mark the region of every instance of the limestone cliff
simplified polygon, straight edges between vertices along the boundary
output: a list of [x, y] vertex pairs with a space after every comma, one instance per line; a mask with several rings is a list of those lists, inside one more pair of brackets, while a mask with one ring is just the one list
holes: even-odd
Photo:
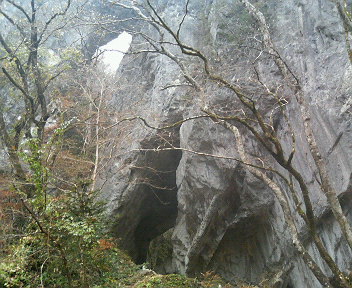
[[[148, 242], [172, 228], [169, 253], [156, 267], [161, 271], [194, 274], [211, 270], [234, 282], [240, 279], [255, 283], [265, 279], [278, 277], [274, 287], [321, 287], [304, 263], [294, 252], [280, 206], [269, 188], [245, 170], [244, 166], [235, 161], [197, 155], [178, 150], [162, 151], [137, 151], [141, 149], [168, 147], [167, 141], [174, 146], [216, 155], [237, 156], [234, 137], [227, 131], [206, 118], [186, 122], [171, 130], [156, 131], [138, 123], [129, 124], [128, 134], [117, 129], [123, 139], [118, 157], [110, 159], [102, 179], [104, 196], [108, 203], [114, 231], [124, 246], [138, 262], [146, 261]], [[274, 43], [283, 59], [300, 80], [304, 94], [311, 108], [313, 126], [323, 155], [327, 162], [332, 182], [338, 192], [346, 214], [351, 219], [352, 140], [351, 127], [351, 66], [343, 23], [333, 2], [329, 1], [292, 0], [280, 1], [253, 1], [266, 17]], [[220, 89], [211, 84], [205, 84], [206, 95], [201, 96], [190, 87], [178, 85], [186, 82], [179, 67], [168, 58], [162, 55], [145, 53], [126, 56], [119, 72], [121, 90], [113, 102], [113, 106], [125, 115], [139, 115], [155, 126], [162, 126], [199, 113], [199, 98], [205, 97], [212, 107], [220, 107], [225, 111], [234, 111], [237, 105], [233, 95], [224, 89]], [[203, 0], [191, 1], [180, 34], [183, 41], [207, 53], [217, 71], [226, 78], [245, 84], [252, 75], [251, 64], [263, 55], [257, 49], [258, 26], [239, 1]], [[296, 100], [284, 94], [290, 122], [297, 136], [297, 151], [293, 160], [310, 188], [314, 209], [319, 219], [319, 231], [325, 245], [342, 270], [351, 269], [351, 251], [347, 246], [327, 206], [325, 197], [320, 190], [316, 169], [309, 153]], [[185, 4], [181, 1], [161, 1], [153, 1], [159, 13], [172, 28], [177, 28], [184, 14]], [[257, 62], [257, 71], [272, 90], [281, 84], [274, 66], [264, 57]], [[265, 154], [249, 134], [245, 144], [260, 156]], [[278, 114], [275, 124], [285, 140], [285, 124]], [[313, 247], [309, 250], [323, 270], [329, 271]], [[131, 49], [137, 51], [141, 42], [136, 35]], [[140, 31], [155, 35], [150, 27], [140, 25]], [[303, 222], [297, 218], [303, 237], [305, 233]], [[187, 65], [198, 65], [190, 60]], [[286, 150], [291, 149], [288, 139]], [[309, 236], [305, 244], [310, 246]], [[263, 100], [262, 105], [271, 105]]]
[[[105, 149], [105, 163], [99, 168], [101, 197], [107, 204], [107, 220], [113, 233], [138, 264], [149, 260], [157, 272], [194, 275], [212, 270], [233, 283], [261, 284], [281, 288], [322, 287], [293, 247], [291, 236], [280, 205], [274, 194], [265, 183], [248, 172], [247, 167], [234, 159], [240, 157], [235, 137], [214, 119], [210, 119], [200, 110], [206, 106], [223, 115], [241, 114], [242, 106], [233, 93], [207, 77], [201, 60], [183, 55], [166, 30], [163, 40], [154, 25], [137, 18], [152, 12], [144, 0], [126, 1], [123, 6], [92, 4], [92, 8], [117, 19], [104, 35], [93, 34], [87, 44], [87, 55], [93, 54], [97, 47], [125, 30], [133, 35], [131, 53], [125, 56], [118, 72], [118, 92], [109, 103], [113, 136]], [[321, 188], [317, 169], [309, 150], [300, 112], [300, 105], [286, 84], [271, 55], [263, 46], [263, 37], [259, 25], [239, 0], [153, 0], [155, 11], [167, 24], [179, 35], [182, 42], [199, 50], [208, 58], [213, 71], [228, 81], [244, 89], [267, 119], [270, 119], [287, 155], [293, 143], [288, 132], [291, 127], [296, 137], [296, 150], [292, 162], [302, 176], [309, 189], [320, 237], [328, 251], [341, 270], [348, 273], [352, 268], [352, 252], [331, 212]], [[321, 153], [327, 164], [330, 178], [346, 215], [352, 224], [352, 85], [350, 37], [333, 0], [253, 0], [252, 2], [265, 16], [276, 51], [298, 81], [311, 113], [311, 120]], [[287, 175], [287, 174], [247, 129], [239, 124], [249, 155]], [[321, 269], [330, 276], [330, 272], [314, 245], [303, 220], [294, 213], [301, 240]], [[273, 173], [267, 172], [268, 177], [275, 180], [286, 193], [292, 212], [296, 207], [287, 185]], [[286, 120], [268, 94], [276, 92], [285, 106]], [[170, 54], [152, 51], [153, 46], [160, 48], [160, 44], [166, 45]], [[166, 129], [161, 128], [195, 116], [197, 117]], [[0, 149], [0, 166], [5, 167], [5, 157]], [[125, 8], [137, 2], [140, 10]], [[201, 84], [201, 89], [196, 90], [191, 81]], [[146, 119], [147, 124], [135, 117]]]
[[[183, 123], [179, 129], [158, 132], [139, 123], [130, 124], [128, 133], [120, 136], [124, 138], [118, 158], [111, 159], [102, 179], [104, 195], [109, 204], [109, 213], [114, 221], [114, 230], [124, 246], [138, 262], [146, 261], [148, 242], [172, 228], [171, 251], [157, 266], [160, 271], [192, 274], [212, 270], [235, 282], [239, 279], [255, 283], [279, 275], [274, 287], [321, 287], [304, 263], [294, 252], [280, 206], [271, 191], [260, 181], [247, 172], [243, 166], [234, 161], [201, 156], [179, 150], [123, 153], [132, 149], [166, 147], [169, 140], [174, 146], [212, 154], [237, 156], [234, 138], [228, 131], [204, 118]], [[255, 5], [264, 13], [270, 25], [270, 31], [279, 53], [300, 80], [304, 94], [310, 106], [314, 128], [319, 145], [328, 166], [332, 183], [340, 194], [345, 211], [350, 217], [351, 171], [351, 69], [343, 23], [332, 1], [288, 0], [284, 1], [256, 1]], [[239, 1], [190, 1], [188, 14], [180, 32], [182, 40], [204, 51], [213, 60], [212, 65], [225, 77], [241, 82], [251, 77], [250, 64], [262, 55], [255, 53], [258, 30], [255, 22]], [[122, 90], [114, 100], [113, 107], [122, 113], [142, 116], [155, 126], [161, 126], [199, 113], [197, 94], [192, 89], [182, 86], [164, 87], [177, 83], [186, 83], [179, 68], [167, 57], [156, 54], [127, 55], [119, 72]], [[293, 161], [302, 173], [310, 189], [315, 212], [320, 216], [319, 229], [321, 237], [328, 250], [343, 270], [351, 269], [351, 253], [326, 205], [326, 199], [320, 191], [315, 169], [305, 138], [297, 102], [287, 94], [287, 109], [290, 121], [297, 137], [297, 151]], [[183, 1], [155, 1], [158, 12], [174, 29], [182, 19], [185, 7]], [[206, 84], [207, 98], [211, 106], [220, 106], [225, 110], [236, 109], [236, 101], [229, 91]], [[263, 81], [274, 87], [279, 85], [277, 70], [264, 58], [256, 66]], [[246, 145], [260, 154], [260, 146], [248, 135]], [[309, 251], [322, 268], [328, 271], [314, 248]], [[276, 126], [284, 132], [284, 124], [278, 116]], [[136, 36], [132, 49], [138, 49], [139, 41]], [[141, 26], [141, 32], [148, 33], [150, 28]], [[303, 236], [305, 232], [302, 220], [298, 220], [301, 226]], [[311, 245], [308, 237], [305, 244]], [[287, 139], [287, 150], [291, 146]]]

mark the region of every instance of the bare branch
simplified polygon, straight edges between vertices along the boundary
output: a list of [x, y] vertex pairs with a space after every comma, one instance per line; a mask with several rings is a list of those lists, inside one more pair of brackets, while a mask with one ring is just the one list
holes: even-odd
[[179, 37], [180, 31], [183, 24], [187, 15], [188, 15], [188, 12], [189, 0], [187, 0], [185, 7], [185, 12], [182, 19], [180, 23], [176, 34], [179, 39]]
[[199, 116], [195, 116], [189, 117], [173, 123], [169, 125], [166, 125], [161, 127], [157, 127], [152, 125], [148, 123], [146, 119], [140, 116], [131, 117], [129, 118], [125, 118], [111, 125], [104, 129], [110, 129], [124, 122], [128, 121], [141, 120], [146, 127], [157, 130], [163, 130], [177, 127], [184, 123], [185, 122], [196, 119], [204, 118], [208, 118], [211, 116], [205, 115], [197, 115]]
[[188, 84], [170, 84], [168, 85], [167, 85], [163, 87], [160, 89], [161, 91], [166, 90], [171, 88], [182, 87], [193, 87], [192, 85]]
[[11, 4], [15, 7], [20, 11], [23, 13], [23, 14], [27, 19], [30, 24], [31, 22], [31, 18], [27, 13], [23, 7], [17, 4], [12, 0], [6, 0], [7, 2]]
[[71, 0], [67, 0], [65, 7], [62, 11], [54, 13], [45, 23], [44, 27], [38, 39], [38, 43], [40, 43], [43, 37], [43, 36], [51, 23], [58, 17], [60, 16], [64, 16], [67, 12], [69, 9], [71, 5]]
[[0, 14], [2, 14], [13, 26], [17, 28], [17, 29], [20, 33], [25, 40], [26, 38], [26, 34], [22, 28], [21, 28], [19, 24], [14, 21], [9, 15], [0, 8]]

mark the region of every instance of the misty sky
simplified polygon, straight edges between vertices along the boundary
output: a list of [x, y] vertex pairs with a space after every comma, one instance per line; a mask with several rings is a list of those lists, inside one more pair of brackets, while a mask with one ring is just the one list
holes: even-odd
[[123, 32], [116, 38], [107, 43], [106, 45], [99, 47], [97, 53], [99, 53], [98, 61], [100, 61], [104, 64], [106, 68], [106, 72], [111, 74], [115, 74], [124, 55], [128, 50], [130, 46], [132, 39], [132, 35], [128, 34], [127, 32]]

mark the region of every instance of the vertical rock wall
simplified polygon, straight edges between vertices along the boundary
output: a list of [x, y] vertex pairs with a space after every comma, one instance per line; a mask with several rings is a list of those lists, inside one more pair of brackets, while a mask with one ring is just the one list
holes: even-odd
[[[124, 246], [139, 263], [146, 260], [146, 250], [150, 240], [173, 228], [171, 240], [173, 252], [164, 271], [186, 273], [191, 275], [210, 270], [217, 272], [229, 280], [236, 282], [240, 279], [256, 283], [264, 279], [275, 279], [276, 287], [321, 287], [309, 270], [294, 252], [281, 209], [270, 190], [235, 161], [197, 155], [183, 151], [163, 152], [138, 152], [137, 149], [162, 147], [166, 141], [172, 141], [174, 146], [212, 154], [236, 157], [235, 140], [227, 131], [208, 120], [197, 120], [184, 123], [181, 127], [165, 134], [148, 128], [138, 123], [129, 124], [127, 131], [121, 128], [116, 132], [122, 140], [118, 156], [110, 158], [102, 180], [104, 196], [108, 203], [109, 211], [114, 230]], [[352, 145], [351, 116], [352, 111], [351, 68], [347, 53], [342, 22], [332, 2], [327, 0], [298, 0], [272, 1], [254, 1], [267, 17], [275, 44], [283, 58], [300, 80], [306, 99], [311, 104], [312, 120], [322, 153], [327, 160], [331, 179], [340, 196], [346, 212], [352, 223], [351, 206]], [[121, 90], [112, 103], [112, 107], [124, 115], [141, 115], [156, 126], [162, 126], [188, 116], [198, 114], [197, 95], [185, 86], [163, 89], [171, 83], [185, 83], [182, 74], [176, 65], [164, 56], [139, 54], [126, 57], [120, 71]], [[248, 36], [258, 34], [256, 26], [237, 1], [213, 0], [215, 1], [190, 1], [189, 13], [181, 31], [182, 39], [207, 53], [227, 79], [237, 79], [245, 81], [251, 72], [246, 70], [248, 62], [242, 54], [255, 39]], [[302, 173], [310, 189], [315, 212], [320, 215], [319, 230], [324, 243], [343, 271], [351, 268], [351, 253], [344, 240], [338, 227], [326, 206], [326, 200], [319, 188], [316, 168], [309, 154], [300, 117], [298, 103], [289, 95], [283, 95], [288, 102], [287, 107], [291, 123], [297, 136], [297, 151], [293, 163]], [[176, 23], [182, 19], [184, 8], [181, 1], [164, 1], [157, 2], [158, 10], [171, 26], [176, 27]], [[236, 109], [236, 100], [226, 91], [210, 86], [206, 88], [208, 101], [217, 108]], [[263, 80], [275, 87], [278, 77], [273, 66], [262, 60], [258, 65], [258, 70]], [[249, 134], [246, 138], [246, 145], [252, 152], [263, 153]], [[287, 139], [284, 123], [278, 118], [276, 123], [283, 139]], [[297, 219], [306, 245], [311, 246], [301, 219]], [[328, 272], [314, 248], [309, 248], [316, 261]], [[240, 51], [234, 48], [234, 43], [247, 47]], [[232, 34], [228, 32], [228, 22], [233, 24]], [[153, 173], [137, 167], [150, 167]], [[288, 139], [286, 151], [291, 148]], [[149, 183], [141, 183], [143, 179]]]

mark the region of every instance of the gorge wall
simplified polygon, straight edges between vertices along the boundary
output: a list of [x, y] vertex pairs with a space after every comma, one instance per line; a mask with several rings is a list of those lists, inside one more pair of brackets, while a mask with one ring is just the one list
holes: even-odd
[[[202, 156], [178, 150], [152, 152], [143, 149], [166, 147], [169, 141], [173, 146], [216, 155], [237, 156], [234, 137], [227, 131], [206, 118], [186, 122], [172, 130], [153, 130], [138, 122], [129, 123], [128, 131], [117, 128], [119, 143], [119, 156], [110, 157], [102, 178], [104, 199], [108, 202], [109, 216], [113, 223], [113, 230], [123, 245], [139, 264], [146, 260], [148, 247], [151, 240], [157, 244], [168, 241], [166, 255], [148, 255], [157, 259], [156, 269], [165, 273], [177, 272], [191, 275], [212, 270], [235, 283], [241, 280], [257, 284], [264, 279], [272, 279], [271, 287], [322, 287], [294, 251], [281, 209], [271, 190], [236, 161]], [[253, 1], [267, 18], [272, 36], [279, 53], [300, 80], [306, 99], [310, 104], [314, 129], [321, 150], [328, 164], [331, 180], [339, 194], [346, 213], [351, 220], [352, 139], [351, 128], [351, 82], [352, 72], [347, 50], [343, 23], [332, 1], [293, 0], [281, 1]], [[173, 84], [186, 83], [178, 66], [163, 55], [143, 53], [125, 56], [119, 71], [121, 89], [111, 105], [123, 115], [136, 115], [144, 117], [151, 125], [160, 127], [190, 116], [200, 114], [198, 102], [201, 97], [191, 88]], [[248, 52], [254, 44], [258, 29], [253, 19], [238, 1], [191, 1], [180, 34], [183, 41], [204, 51], [212, 58], [214, 67], [227, 78], [242, 82], [250, 76], [250, 62], [261, 54]], [[296, 100], [288, 95], [282, 95], [286, 98], [289, 118], [297, 137], [297, 151], [293, 161], [304, 176], [310, 190], [315, 212], [319, 215], [319, 230], [324, 243], [340, 267], [345, 271], [351, 269], [351, 252], [327, 207], [325, 197], [320, 190], [316, 175], [316, 169], [309, 153]], [[185, 7], [183, 1], [159, 1], [153, 3], [164, 20], [174, 29], [182, 20]], [[236, 99], [227, 91], [206, 83], [206, 99], [212, 106], [230, 110], [236, 108]], [[258, 70], [262, 78], [273, 87], [278, 84], [278, 76], [273, 66], [267, 61], [258, 61]], [[246, 135], [246, 146], [260, 155], [261, 149], [251, 135]], [[319, 265], [329, 271], [312, 246], [310, 252]], [[284, 124], [278, 117], [277, 126], [284, 140]], [[152, 29], [140, 24], [140, 32], [153, 34]], [[141, 42], [135, 36], [131, 49], [137, 49]], [[302, 220], [297, 218], [303, 237], [306, 232]], [[310, 247], [310, 240], [308, 236], [305, 243]]]

